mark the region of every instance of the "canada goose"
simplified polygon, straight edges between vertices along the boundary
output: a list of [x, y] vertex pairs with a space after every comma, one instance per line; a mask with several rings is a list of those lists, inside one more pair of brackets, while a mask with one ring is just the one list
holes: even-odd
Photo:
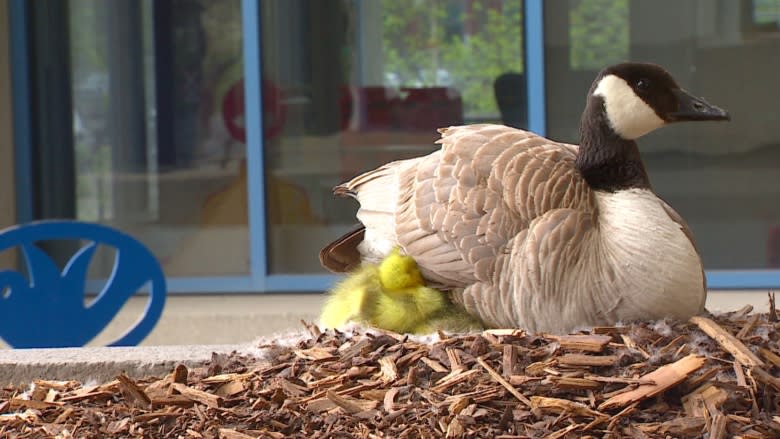
[[413, 258], [402, 254], [395, 248], [377, 265], [369, 263], [363, 265], [349, 275], [332, 289], [321, 314], [320, 323], [324, 328], [339, 328], [351, 322], [373, 326], [401, 333], [427, 334], [439, 330], [459, 332], [482, 328], [480, 323], [451, 302], [445, 293], [426, 286], [418, 267]]
[[589, 91], [581, 123], [580, 146], [556, 142], [525, 131], [498, 125], [468, 125], [441, 129], [441, 149], [425, 156], [393, 162], [363, 174], [333, 189], [336, 194], [355, 197], [361, 205], [357, 215], [363, 227], [337, 240], [320, 252], [323, 265], [337, 272], [350, 268], [362, 261], [378, 261], [396, 246], [415, 259], [429, 285], [451, 292], [453, 300], [491, 327], [522, 327], [532, 331], [565, 332], [578, 328], [641, 319], [673, 318], [684, 319], [703, 311], [706, 295], [706, 280], [692, 234], [682, 217], [654, 193], [635, 140], [665, 124], [684, 121], [728, 120], [727, 112], [683, 91], [667, 71], [653, 64], [625, 63], [607, 67], [599, 73]]

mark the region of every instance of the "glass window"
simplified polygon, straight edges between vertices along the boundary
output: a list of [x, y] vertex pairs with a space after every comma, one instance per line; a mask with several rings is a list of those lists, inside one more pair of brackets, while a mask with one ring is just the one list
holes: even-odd
[[752, 5], [748, 5], [748, 17], [752, 20], [751, 27], [760, 30], [768, 32], [777, 32], [780, 27], [780, 1], [776, 0], [753, 0]]
[[356, 202], [336, 199], [330, 191], [335, 185], [389, 161], [425, 154], [435, 150], [436, 129], [454, 124], [502, 121], [520, 127], [526, 126], [526, 93], [523, 58], [523, 5], [521, 0], [465, 0], [453, 1], [387, 0], [365, 1], [335, 0], [324, 1], [270, 0], [261, 3], [264, 128], [270, 273], [299, 273], [322, 272], [317, 253], [326, 244], [356, 225]]
[[[75, 210], [77, 219], [107, 223], [116, 226], [144, 242], [160, 260], [167, 276], [200, 276], [245, 274], [249, 272], [245, 158], [242, 111], [236, 97], [242, 95], [242, 37], [240, 0], [152, 0], [125, 2], [81, 0], [69, 3], [69, 42], [76, 185]], [[97, 275], [107, 275], [113, 261], [112, 254], [97, 258]]]
[[569, 11], [569, 39], [571, 43], [569, 54], [571, 68], [579, 70], [598, 70], [604, 66], [617, 63], [627, 59], [629, 51], [628, 24], [628, 0], [575, 0], [570, 2]]
[[545, 2], [545, 55], [548, 136], [562, 141], [577, 142], [579, 118], [590, 83], [600, 68], [615, 61], [630, 60], [659, 63], [668, 69], [686, 89], [728, 110], [733, 117], [730, 123], [679, 124], [654, 133], [639, 141], [655, 190], [686, 218], [693, 230], [707, 269], [743, 269], [780, 268], [780, 129], [778, 107], [780, 88], [775, 86], [780, 70], [780, 2], [776, 0], [733, 1], [703, 0], [684, 2], [669, 0], [603, 0], [595, 1], [554, 0]]

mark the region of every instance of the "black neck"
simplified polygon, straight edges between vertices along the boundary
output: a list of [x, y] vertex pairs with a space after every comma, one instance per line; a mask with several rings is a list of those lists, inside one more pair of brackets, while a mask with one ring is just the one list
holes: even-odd
[[580, 148], [576, 162], [576, 166], [586, 181], [593, 189], [614, 192], [625, 189], [636, 188], [650, 189], [651, 185], [637, 146], [635, 141], [622, 138], [611, 128], [604, 111], [603, 102], [600, 98], [590, 96], [582, 119], [580, 129], [581, 135]]

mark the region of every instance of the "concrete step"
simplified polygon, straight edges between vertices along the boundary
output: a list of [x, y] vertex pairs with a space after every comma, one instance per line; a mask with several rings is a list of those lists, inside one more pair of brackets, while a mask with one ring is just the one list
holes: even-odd
[[31, 383], [35, 379], [58, 380], [75, 380], [85, 383], [91, 382], [102, 383], [113, 380], [120, 372], [136, 378], [148, 376], [161, 376], [166, 374], [179, 364], [191, 367], [212, 359], [212, 353], [228, 354], [232, 352], [250, 353], [253, 349], [249, 343], [242, 345], [176, 345], [148, 347], [99, 347], [44, 349], [21, 349], [0, 351], [0, 385], [22, 385]]

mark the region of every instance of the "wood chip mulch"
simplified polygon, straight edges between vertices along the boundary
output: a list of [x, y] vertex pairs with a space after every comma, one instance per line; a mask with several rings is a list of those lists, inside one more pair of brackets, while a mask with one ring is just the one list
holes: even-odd
[[602, 327], [569, 336], [531, 335], [519, 330], [491, 330], [478, 334], [448, 336], [441, 334], [429, 341], [380, 332], [340, 333], [307, 325], [308, 336], [289, 346], [274, 343], [262, 346], [267, 355], [261, 359], [235, 353], [227, 356], [215, 355], [209, 363], [191, 370], [179, 365], [167, 377], [134, 379], [121, 375], [111, 382], [98, 384], [38, 380], [23, 388], [0, 389], [0, 438], [126, 438], [411, 438], [442, 437], [529, 438], [636, 437], [780, 438], [780, 326], [774, 313], [752, 314], [749, 308], [711, 318], [697, 317], [688, 322], [641, 322], [615, 327]]

